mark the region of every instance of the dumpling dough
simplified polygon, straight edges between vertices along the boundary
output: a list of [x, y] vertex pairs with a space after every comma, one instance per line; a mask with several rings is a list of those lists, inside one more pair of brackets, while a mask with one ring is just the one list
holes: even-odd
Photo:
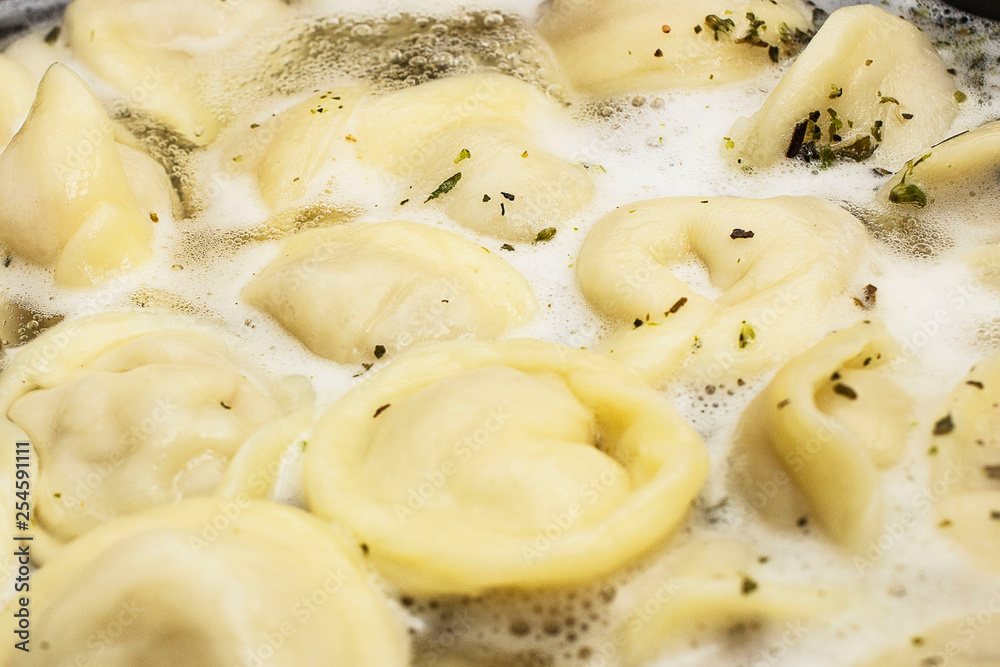
[[111, 519], [184, 498], [214, 493], [230, 459], [251, 436], [283, 415], [283, 410], [235, 367], [228, 350], [211, 330], [171, 316], [144, 313], [99, 315], [57, 325], [23, 347], [0, 377], [0, 425], [9, 440], [29, 438], [38, 470], [33, 476], [34, 517], [39, 528], [57, 542], [66, 542]]
[[0, 91], [3, 95], [4, 103], [0, 107], [0, 151], [2, 151], [19, 128], [30, 108], [35, 92], [35, 86], [28, 71], [18, 63], [0, 54]]
[[832, 613], [844, 604], [843, 597], [828, 589], [778, 582], [762, 578], [756, 571], [760, 568], [746, 543], [728, 539], [711, 538], [680, 547], [656, 573], [660, 576], [651, 580], [648, 572], [620, 590], [615, 600], [615, 608], [627, 610], [619, 631], [619, 643], [626, 665], [644, 665], [675, 641], [682, 640], [699, 631], [723, 632], [741, 623], [790, 621]]
[[[536, 147], [522, 133], [505, 126], [478, 126], [444, 133], [428, 148], [426, 158], [417, 169], [412, 192], [417, 193], [415, 204], [427, 203], [432, 194], [450, 218], [479, 233], [510, 241], [533, 242], [541, 231], [571, 217], [593, 198], [593, 186], [583, 166], [570, 164]], [[447, 193], [435, 195], [443, 184], [455, 181]]]
[[912, 398], [891, 380], [875, 370], [893, 359], [898, 347], [881, 322], [871, 319], [835, 333], [783, 367], [763, 392], [751, 403], [742, 416], [733, 466], [736, 481], [753, 505], [769, 518], [790, 527], [806, 511], [833, 540], [851, 550], [861, 550], [877, 539], [882, 526], [883, 503], [879, 469], [896, 464], [904, 452], [909, 418], [913, 408]]
[[402, 590], [419, 593], [476, 593], [499, 587], [535, 589], [587, 582], [627, 564], [668, 536], [685, 514], [707, 474], [707, 453], [701, 440], [664, 399], [630, 371], [598, 355], [535, 340], [514, 340], [491, 343], [456, 341], [413, 350], [386, 367], [335, 404], [316, 425], [306, 452], [306, 488], [311, 508], [319, 514], [347, 525], [368, 545], [373, 564]]
[[713, 0], [697, 2], [682, 0], [554, 0], [538, 24], [542, 34], [555, 51], [560, 66], [576, 90], [599, 95], [612, 95], [654, 88], [728, 83], [753, 76], [783, 56], [791, 55], [812, 31], [811, 12], [801, 0], [778, 0], [763, 2], [756, 0]]
[[942, 531], [962, 544], [984, 569], [1000, 574], [1000, 435], [1000, 377], [1000, 354], [990, 357], [977, 364], [953, 392], [934, 427], [932, 445], [934, 466], [933, 497], [940, 498], [937, 509]]
[[928, 38], [914, 25], [875, 6], [859, 5], [842, 8], [833, 13], [767, 99], [761, 110], [748, 119], [742, 118], [735, 123], [722, 151], [730, 160], [743, 167], [768, 167], [785, 157], [794, 158], [801, 154], [828, 164], [840, 157], [859, 160], [871, 158], [873, 164], [894, 169], [909, 157], [945, 138], [957, 114], [954, 81]]
[[972, 610], [960, 619], [942, 623], [925, 631], [899, 639], [896, 647], [888, 650], [869, 662], [863, 663], [864, 667], [933, 667], [937, 666], [960, 667], [1000, 667], [1000, 600], [995, 595], [985, 607]]
[[84, 63], [128, 97], [130, 103], [146, 111], [196, 145], [205, 145], [215, 138], [220, 128], [218, 117], [200, 98], [198, 62], [241, 36], [281, 18], [289, 10], [281, 0], [243, 0], [230, 2], [194, 0], [75, 0], [66, 9], [64, 25], [72, 50]]
[[[824, 326], [841, 297], [855, 264], [867, 245], [863, 225], [847, 212], [824, 200], [808, 197], [782, 197], [764, 200], [718, 197], [700, 199], [687, 197], [644, 201], [623, 205], [597, 222], [586, 239], [577, 262], [577, 276], [586, 298], [602, 312], [624, 325], [602, 346], [613, 358], [657, 381], [683, 365], [707, 382], [767, 370], [795, 355], [826, 333]], [[701, 261], [707, 269], [713, 286], [723, 291], [716, 300], [701, 295], [674, 274]]]
[[207, 667], [262, 664], [291, 667], [342, 665], [407, 666], [409, 650], [403, 630], [391, 614], [383, 597], [372, 587], [358, 550], [342, 542], [329, 528], [301, 510], [269, 503], [196, 499], [119, 520], [98, 529], [73, 544], [34, 574], [31, 584], [31, 653], [14, 650], [12, 641], [5, 642], [0, 654], [4, 664], [46, 666], [87, 663], [107, 667], [124, 667], [138, 664]]
[[462, 338], [494, 339], [511, 327], [527, 320], [538, 307], [528, 282], [501, 258], [447, 231], [411, 222], [391, 222], [308, 230], [287, 241], [279, 258], [266, 267], [244, 290], [244, 297], [253, 305], [270, 314], [315, 353], [343, 364], [371, 358], [377, 345], [389, 353], [396, 353], [418, 342]]
[[151, 223], [148, 213], [140, 210], [126, 176], [110, 122], [93, 93], [77, 75], [58, 63], [50, 68], [41, 82], [30, 113], [23, 126], [0, 157], [0, 240], [21, 256], [43, 265], [54, 265], [56, 284], [83, 288], [100, 282], [114, 271], [136, 267], [151, 255]]

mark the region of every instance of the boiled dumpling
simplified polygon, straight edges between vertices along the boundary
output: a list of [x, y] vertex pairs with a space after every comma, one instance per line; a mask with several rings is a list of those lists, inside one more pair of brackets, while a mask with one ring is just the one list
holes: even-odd
[[203, 101], [199, 87], [198, 60], [256, 29], [283, 16], [288, 8], [279, 0], [245, 0], [226, 2], [208, 2], [197, 0], [75, 0], [66, 9], [64, 24], [72, 50], [84, 63], [128, 97], [129, 101], [195, 144], [204, 146], [215, 138], [221, 126], [217, 114]]
[[151, 224], [148, 212], [141, 211], [128, 182], [109, 119], [88, 86], [66, 67], [56, 64], [51, 67], [41, 82], [28, 119], [0, 157], [0, 240], [21, 256], [40, 264], [54, 265], [56, 283], [80, 288], [101, 282], [112, 272], [138, 266], [151, 255]]
[[1000, 355], [993, 355], [976, 365], [949, 398], [942, 415], [934, 424], [931, 449], [934, 466], [933, 492], [935, 498], [939, 498], [937, 512], [941, 520], [941, 530], [959, 542], [988, 570], [1000, 573], [1000, 436], [1000, 369]]
[[171, 316], [146, 313], [100, 315], [57, 325], [23, 347], [0, 377], [0, 426], [10, 439], [29, 439], [38, 468], [34, 481], [34, 518], [43, 534], [59, 542], [69, 541], [108, 520], [187, 497], [213, 493], [225, 474], [227, 463], [247, 441], [288, 412], [235, 367], [232, 354], [211, 329]]
[[[341, 541], [329, 528], [301, 510], [269, 503], [198, 498], [118, 520], [99, 528], [71, 545], [31, 577], [31, 653], [14, 650], [13, 641], [4, 642], [0, 659], [6, 665], [50, 666], [87, 663], [107, 667], [124, 667], [138, 664], [204, 667], [241, 664], [298, 667], [340, 665], [403, 667], [408, 664], [409, 649], [404, 631], [369, 578], [358, 549]], [[4, 613], [10, 617], [16, 601]]]
[[792, 525], [803, 513], [813, 517], [833, 540], [851, 550], [861, 550], [877, 540], [882, 527], [883, 505], [879, 470], [897, 463], [904, 452], [912, 400], [906, 392], [876, 369], [891, 361], [897, 352], [897, 345], [881, 323], [870, 319], [833, 334], [787, 364], [743, 413], [734, 467], [735, 481], [754, 507], [779, 524]]
[[832, 14], [755, 115], [736, 121], [722, 150], [732, 163], [745, 167], [766, 167], [786, 157], [813, 160], [828, 165], [839, 159], [866, 160], [893, 169], [914, 154], [944, 139], [957, 114], [954, 81], [928, 38], [916, 26], [880, 8], [866, 4], [841, 8]]
[[774, 0], [767, 2], [739, 0], [716, 0], [697, 2], [681, 0], [554, 0], [542, 16], [539, 28], [556, 53], [560, 66], [574, 87], [582, 91], [599, 95], [611, 95], [654, 88], [728, 83], [753, 76], [783, 57], [793, 54], [812, 31], [811, 10], [801, 0]]
[[995, 595], [985, 607], [973, 610], [960, 618], [941, 623], [918, 633], [897, 639], [896, 646], [880, 654], [872, 660], [861, 663], [864, 667], [964, 667], [1000, 667], [1000, 601]]
[[491, 343], [456, 341], [411, 350], [334, 404], [313, 430], [306, 453], [306, 488], [311, 508], [320, 515], [348, 525], [368, 547], [372, 564], [403, 590], [424, 593], [477, 593], [496, 587], [535, 589], [587, 582], [627, 564], [668, 535], [686, 513], [707, 473], [707, 453], [701, 440], [662, 397], [631, 372], [598, 355], [535, 340], [514, 340]]
[[384, 353], [396, 353], [417, 342], [463, 338], [496, 338], [512, 326], [525, 322], [538, 307], [528, 282], [502, 259], [450, 232], [411, 222], [390, 222], [309, 230], [297, 235], [285, 244], [279, 257], [246, 287], [243, 295], [252, 304], [270, 314], [315, 353], [344, 364], [370, 359], [378, 347]]
[[[650, 379], [660, 379], [682, 366], [710, 382], [776, 367], [826, 333], [823, 323], [837, 306], [851, 301], [843, 295], [853, 268], [867, 245], [863, 225], [847, 212], [823, 200], [809, 197], [783, 197], [759, 200], [724, 197], [700, 198], [685, 197], [645, 201], [622, 206], [597, 222], [586, 239], [576, 265], [578, 280], [587, 299], [605, 314], [623, 325], [601, 348]], [[696, 276], [706, 268], [713, 287], [722, 291], [716, 299], [703, 295], [678, 275]]]
[[10, 140], [20, 127], [31, 106], [35, 91], [35, 86], [27, 70], [16, 62], [0, 54], [0, 90], [3, 94], [4, 102], [0, 107], [0, 152], [4, 149]]

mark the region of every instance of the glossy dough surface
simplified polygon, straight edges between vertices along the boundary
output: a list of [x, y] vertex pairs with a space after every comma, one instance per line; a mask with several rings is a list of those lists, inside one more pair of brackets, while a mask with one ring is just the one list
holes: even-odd
[[701, 440], [667, 403], [636, 376], [600, 356], [539, 341], [517, 340], [492, 343], [454, 342], [413, 351], [393, 362], [333, 406], [315, 427], [306, 456], [306, 485], [310, 503], [317, 513], [348, 525], [369, 546], [371, 559], [387, 577], [406, 591], [429, 593], [474, 593], [501, 586], [534, 589], [587, 581], [626, 564], [666, 537], [685, 513], [707, 472], [707, 456]]
[[283, 326], [317, 354], [344, 364], [370, 359], [377, 345], [394, 354], [418, 342], [464, 338], [492, 339], [528, 319], [538, 307], [530, 286], [521, 275], [496, 255], [449, 232], [412, 222], [392, 222], [311, 230], [299, 234], [285, 244], [278, 259], [266, 267], [243, 291], [248, 301], [276, 318]]

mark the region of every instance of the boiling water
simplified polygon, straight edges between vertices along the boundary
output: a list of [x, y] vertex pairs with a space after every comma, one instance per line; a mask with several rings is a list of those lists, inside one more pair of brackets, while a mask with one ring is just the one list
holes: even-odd
[[[593, 203], [546, 244], [521, 244], [502, 256], [532, 282], [542, 308], [535, 318], [509, 336], [534, 337], [578, 347], [593, 347], [612, 327], [588, 307], [575, 281], [574, 262], [590, 227], [607, 211], [634, 200], [671, 196], [742, 196], [815, 195], [838, 201], [864, 220], [872, 219], [871, 198], [887, 179], [863, 164], [842, 164], [824, 171], [796, 162], [747, 175], [727, 168], [717, 149], [736, 117], [753, 114], [780, 79], [784, 65], [749, 81], [721, 87], [650, 93], [598, 101], [577, 99], [557, 83], [547, 51], [529, 27], [538, 7], [531, 0], [455, 5], [448, 2], [371, 3], [369, 16], [347, 14], [358, 4], [316, 1], [294, 5], [299, 17], [232, 49], [210, 66], [203, 96], [231, 125], [210, 150], [193, 152], [135, 114], [118, 115], [170, 172], [183, 197], [183, 216], [160, 211], [155, 231], [156, 258], [140, 269], [86, 293], [55, 288], [50, 273], [15, 257], [3, 271], [0, 299], [19, 306], [8, 344], [15, 346], [57, 319], [113, 310], [163, 306], [214, 319], [256, 363], [275, 376], [297, 373], [312, 379], [322, 410], [390, 359], [375, 362], [375, 368], [339, 365], [314, 356], [272, 320], [242, 301], [240, 289], [277, 254], [280, 240], [260, 239], [268, 215], [251, 179], [231, 166], [226, 146], [250, 124], [262, 122], [315, 89], [349, 78], [365, 79], [386, 92], [450, 74], [489, 68], [515, 75], [567, 104], [573, 122], [549, 134], [547, 149], [571, 162], [587, 164], [598, 192]], [[977, 573], [957, 548], [939, 535], [927, 507], [926, 439], [941, 401], [973, 363], [1000, 347], [1000, 293], [983, 284], [961, 260], [961, 248], [990, 238], [989, 230], [945, 218], [923, 232], [876, 243], [851, 285], [858, 293], [867, 282], [878, 286], [878, 309], [909, 360], [892, 372], [916, 396], [918, 421], [905, 460], [883, 474], [890, 526], [914, 516], [907, 528], [857, 561], [835, 550], [808, 524], [782, 532], [768, 527], [725, 486], [732, 437], [740, 412], [767, 381], [765, 376], [711, 387], [671, 381], [661, 389], [707, 441], [714, 468], [689, 517], [664, 550], [622, 573], [579, 589], [544, 594], [498, 593], [482, 599], [415, 599], [395, 594], [396, 605], [415, 638], [419, 663], [431, 665], [462, 657], [478, 664], [612, 665], [617, 663], [613, 629], [630, 609], [645, 609], [670, 576], [670, 556], [682, 545], [709, 537], [739, 537], [760, 558], [753, 575], [759, 580], [816, 586], [849, 596], [848, 610], [790, 635], [782, 628], [737, 627], [721, 634], [686, 635], [665, 643], [661, 665], [845, 665], [870, 657], [893, 638], [905, 640], [936, 621], [983, 609], [1000, 591], [1000, 583]], [[969, 98], [953, 128], [954, 134], [1000, 117], [999, 86], [1000, 27], [927, 2], [894, 0], [876, 3], [915, 22], [929, 34]], [[327, 194], [311, 213], [321, 221], [349, 217], [368, 222], [397, 219], [399, 182], [361, 170]], [[448, 229], [498, 254], [502, 242], [470, 232], [434, 211], [410, 207], [404, 217]], [[286, 468], [280, 493], [292, 502], [301, 502], [301, 461]], [[716, 295], [703, 266], [693, 261], [677, 268], [701, 293]], [[1000, 219], [1000, 193], [980, 191], [977, 205], [984, 218]], [[80, 63], [69, 61], [114, 109], [115, 94]], [[816, 3], [825, 11], [854, 2], [827, 0]], [[833, 313], [830, 330], [853, 319]]]

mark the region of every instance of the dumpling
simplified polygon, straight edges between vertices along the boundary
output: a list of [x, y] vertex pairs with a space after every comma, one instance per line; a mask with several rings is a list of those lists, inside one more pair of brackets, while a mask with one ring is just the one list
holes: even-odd
[[0, 90], [4, 98], [4, 104], [0, 106], [0, 151], [3, 150], [20, 127], [31, 106], [35, 91], [35, 86], [27, 70], [16, 62], [0, 54]]
[[72, 50], [84, 63], [128, 97], [129, 103], [145, 111], [196, 145], [205, 145], [217, 137], [221, 124], [216, 114], [200, 95], [198, 62], [208, 54], [219, 51], [234, 40], [282, 17], [289, 10], [281, 0], [244, 0], [228, 2], [207, 2], [199, 0], [75, 0], [66, 9], [64, 25]]
[[40, 264], [54, 265], [56, 284], [83, 288], [100, 282], [113, 272], [138, 266], [151, 256], [151, 222], [148, 213], [140, 210], [129, 184], [108, 117], [87, 85], [66, 67], [56, 64], [49, 69], [42, 81], [27, 120], [0, 157], [0, 240], [21, 256]]
[[756, 114], [748, 119], [742, 117], [734, 125], [722, 149], [728, 160], [743, 167], [768, 167], [785, 157], [814, 160], [828, 166], [839, 159], [866, 160], [893, 169], [917, 152], [944, 139], [957, 114], [955, 82], [928, 38], [914, 25], [873, 5], [843, 7], [832, 14]]
[[450, 232], [412, 222], [390, 222], [307, 230], [287, 241], [279, 258], [270, 264], [243, 291], [248, 302], [271, 315], [315, 353], [343, 364], [370, 359], [379, 347], [382, 353], [396, 353], [418, 342], [462, 338], [492, 339], [528, 319], [538, 307], [528, 281], [502, 259]]
[[[113, 667], [139, 664], [208, 667], [239, 664], [296, 667], [342, 665], [407, 666], [410, 651], [405, 634], [383, 597], [370, 582], [358, 549], [343, 542], [329, 528], [301, 510], [269, 503], [198, 498], [118, 520], [99, 528], [71, 545], [31, 577], [31, 653], [15, 650], [14, 641], [5, 641], [0, 656], [3, 664], [49, 666], [83, 663]], [[15, 599], [5, 611], [9, 618], [18, 604]]]
[[[10, 439], [29, 439], [38, 470], [33, 476], [34, 518], [43, 534], [36, 536], [39, 558], [49, 539], [56, 543], [69, 541], [109, 520], [188, 497], [211, 494], [222, 481], [229, 460], [247, 442], [291, 410], [261, 390], [234, 365], [233, 355], [212, 330], [174, 316], [126, 313], [101, 315], [60, 323], [20, 349], [0, 378], [0, 429]], [[255, 447], [269, 449], [269, 443], [259, 441]]]
[[479, 233], [510, 241], [526, 242], [535, 240], [541, 231], [571, 217], [593, 198], [593, 185], [584, 168], [567, 162], [542, 150], [530, 142], [522, 132], [498, 125], [464, 128], [443, 134], [432, 142], [423, 161], [416, 170], [412, 190], [417, 196], [411, 205], [427, 204], [433, 199], [453, 220]]
[[898, 639], [895, 646], [872, 660], [862, 663], [863, 667], [974, 667], [1000, 667], [1000, 601], [994, 596], [986, 607], [973, 610], [961, 618], [941, 623], [917, 634]]
[[618, 642], [626, 665], [643, 665], [677, 641], [685, 639], [698, 632], [725, 632], [738, 625], [793, 621], [829, 614], [844, 606], [843, 596], [827, 589], [768, 580], [757, 573], [759, 566], [747, 544], [731, 539], [712, 538], [681, 546], [658, 570], [660, 586], [650, 586], [647, 574], [619, 590], [614, 606], [627, 612], [620, 627]]
[[1000, 574], [1000, 436], [1000, 357], [998, 353], [977, 364], [951, 395], [942, 414], [933, 427], [933, 438], [930, 451], [934, 465], [932, 496], [940, 499], [937, 508], [941, 530], [964, 546], [983, 568]]
[[832, 334], [781, 369], [764, 391], [751, 403], [742, 416], [733, 465], [735, 481], [756, 509], [776, 523], [792, 526], [803, 513], [815, 519], [832, 540], [851, 550], [860, 551], [876, 541], [883, 522], [883, 499], [879, 470], [895, 464], [903, 456], [913, 400], [905, 391], [876, 369], [893, 360], [898, 347], [881, 323], [871, 319]]
[[792, 55], [812, 31], [811, 11], [801, 0], [774, 0], [767, 2], [740, 0], [716, 0], [697, 2], [681, 0], [554, 0], [542, 16], [538, 28], [556, 53], [560, 67], [577, 90], [598, 95], [612, 95], [654, 88], [728, 83], [754, 76], [784, 56]]
[[311, 435], [305, 461], [306, 493], [315, 513], [348, 526], [367, 545], [372, 563], [404, 592], [474, 594], [493, 588], [541, 589], [586, 582], [628, 564], [670, 534], [684, 516], [707, 474], [707, 452], [697, 433], [681, 419], [665, 399], [634, 374], [599, 355], [534, 340], [513, 340], [491, 343], [455, 341], [412, 350], [377, 373], [336, 403], [320, 420]]
[[[585, 296], [600, 311], [623, 325], [600, 347], [618, 361], [657, 381], [682, 366], [708, 382], [774, 368], [827, 333], [824, 325], [839, 304], [851, 301], [843, 296], [854, 267], [867, 246], [863, 225], [847, 212], [823, 200], [809, 197], [783, 197], [759, 200], [724, 197], [698, 198], [686, 197], [644, 201], [623, 205], [597, 222], [586, 239], [576, 265], [578, 280]], [[678, 275], [696, 276], [706, 267], [711, 287], [693, 287]], [[714, 289], [722, 291], [715, 299], [702, 295]]]

